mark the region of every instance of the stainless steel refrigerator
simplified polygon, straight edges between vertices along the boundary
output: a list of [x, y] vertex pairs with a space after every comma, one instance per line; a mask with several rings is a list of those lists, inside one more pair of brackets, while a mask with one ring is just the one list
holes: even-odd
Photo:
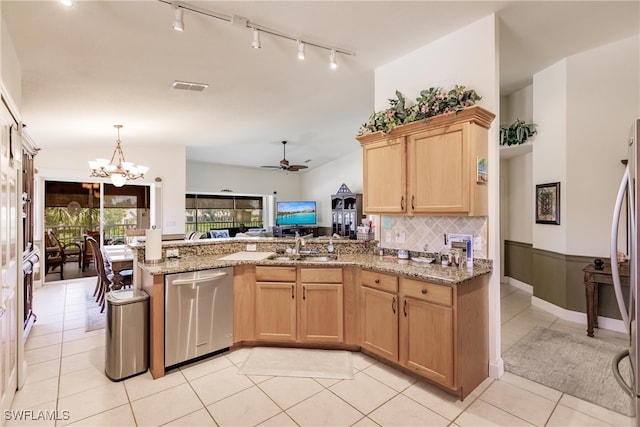
[[[631, 130], [628, 143], [629, 147], [628, 161], [618, 193], [613, 217], [611, 237], [611, 266], [615, 295], [624, 325], [629, 336], [629, 348], [617, 355], [612, 362], [612, 366], [615, 378], [630, 398], [630, 404], [635, 412], [635, 424], [638, 425], [638, 414], [640, 414], [640, 393], [638, 389], [639, 380], [638, 363], [638, 356], [640, 355], [636, 324], [639, 305], [637, 296], [639, 283], [638, 270], [640, 263], [640, 256], [637, 243], [639, 239], [638, 219], [640, 215], [637, 201], [639, 197], [638, 174], [640, 163], [640, 152], [638, 145], [640, 126], [640, 119], [634, 121]], [[627, 218], [627, 234], [629, 238], [629, 255], [630, 285], [626, 300], [621, 284], [618, 265], [618, 239], [621, 222], [621, 218]], [[627, 357], [631, 365], [631, 378], [625, 378], [620, 368]], [[627, 211], [623, 212], [626, 206]]]

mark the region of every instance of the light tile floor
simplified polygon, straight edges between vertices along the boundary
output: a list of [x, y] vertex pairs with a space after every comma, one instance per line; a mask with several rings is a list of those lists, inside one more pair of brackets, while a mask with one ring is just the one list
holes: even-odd
[[[104, 374], [104, 330], [84, 332], [84, 284], [82, 280], [53, 283], [37, 290], [34, 296], [38, 319], [26, 343], [27, 381], [23, 389], [17, 392], [12, 409], [69, 411], [70, 419], [57, 421], [57, 425], [109, 426], [237, 426], [254, 425], [277, 426], [313, 425], [336, 426], [427, 426], [532, 425], [569, 426], [632, 425], [632, 419], [508, 373], [499, 380], [488, 379], [462, 402], [434, 387], [406, 376], [359, 353], [353, 353], [355, 376], [353, 380], [330, 380], [303, 378], [247, 376], [236, 373], [249, 350], [241, 349], [172, 371], [162, 379], [153, 380], [148, 373], [120, 382], [111, 382]], [[502, 285], [503, 349], [507, 348], [536, 324], [584, 334], [584, 325], [571, 325], [530, 306], [530, 296], [510, 286]], [[617, 340], [621, 337], [600, 330], [598, 339]], [[53, 421], [33, 421], [31, 425], [56, 425]], [[8, 420], [7, 425], [25, 425], [25, 421]]]

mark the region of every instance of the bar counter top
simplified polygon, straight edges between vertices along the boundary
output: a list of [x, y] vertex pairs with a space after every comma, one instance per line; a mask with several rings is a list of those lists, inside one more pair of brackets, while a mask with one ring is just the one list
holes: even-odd
[[389, 256], [381, 257], [377, 255], [361, 254], [339, 254], [335, 260], [323, 261], [295, 260], [270, 259], [258, 260], [220, 260], [231, 253], [224, 254], [198, 255], [191, 255], [173, 259], [168, 259], [158, 263], [152, 263], [138, 262], [139, 268], [152, 275], [161, 275], [193, 271], [226, 267], [244, 264], [252, 264], [264, 266], [275, 266], [279, 265], [294, 266], [332, 267], [353, 266], [383, 272], [402, 275], [413, 278], [451, 285], [457, 285], [492, 271], [492, 261], [484, 259], [475, 259], [472, 268], [419, 263], [409, 260], [400, 260], [395, 257]]

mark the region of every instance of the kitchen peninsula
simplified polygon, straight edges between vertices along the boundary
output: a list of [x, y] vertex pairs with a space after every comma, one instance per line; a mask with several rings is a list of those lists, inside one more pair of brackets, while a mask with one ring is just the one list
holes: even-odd
[[[476, 260], [468, 267], [448, 267], [374, 255], [369, 243], [351, 240], [333, 240], [334, 254], [327, 253], [329, 238], [307, 238], [301, 256], [279, 255], [293, 246], [293, 240], [284, 238], [232, 238], [192, 241], [169, 241], [162, 244], [163, 263], [144, 264], [144, 245], [132, 243], [137, 259], [136, 284], [150, 294], [150, 370], [154, 378], [163, 377], [165, 370], [165, 275], [233, 266], [233, 347], [264, 345], [278, 345], [362, 351], [394, 367], [431, 382], [463, 398], [488, 376], [488, 275], [491, 271], [490, 260]], [[179, 258], [167, 259], [167, 250], [178, 251]], [[411, 253], [416, 257], [430, 254]]]

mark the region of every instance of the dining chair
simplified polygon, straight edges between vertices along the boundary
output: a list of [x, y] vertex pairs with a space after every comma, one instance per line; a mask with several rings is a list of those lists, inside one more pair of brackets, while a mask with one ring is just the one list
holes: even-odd
[[78, 262], [79, 268], [82, 264], [82, 251], [80, 245], [77, 243], [72, 242], [63, 245], [56, 236], [55, 233], [49, 230], [45, 232], [45, 246], [46, 250], [45, 261], [45, 275], [49, 273], [49, 271], [59, 267], [60, 269], [60, 279], [64, 281], [64, 264], [68, 262]]
[[90, 237], [99, 242], [100, 235], [100, 231], [93, 231], [87, 230], [84, 236], [84, 241], [82, 259], [82, 271], [85, 271], [86, 267], [90, 265], [94, 260], [92, 246], [88, 243], [87, 238]]
[[[91, 237], [87, 237], [87, 241], [92, 247], [94, 258], [94, 263], [98, 272], [98, 276], [95, 289], [93, 294], [101, 308], [101, 312], [104, 312], [105, 305], [106, 293], [111, 289], [113, 274], [109, 265], [97, 241]], [[123, 283], [131, 285], [132, 270], [130, 275], [125, 272], [119, 272], [123, 277]]]

